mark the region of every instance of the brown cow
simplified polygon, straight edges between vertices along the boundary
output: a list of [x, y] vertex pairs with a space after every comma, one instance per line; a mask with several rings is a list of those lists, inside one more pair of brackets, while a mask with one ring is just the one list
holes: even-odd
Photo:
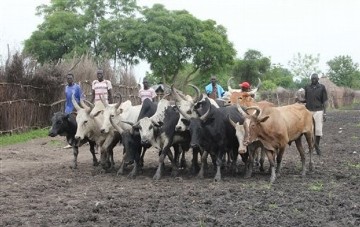
[[[251, 177], [253, 168], [254, 160], [258, 166], [260, 164], [260, 171], [263, 172], [264, 170], [263, 165], [265, 157], [265, 152], [260, 141], [247, 146], [249, 154], [249, 156], [246, 162], [246, 178]], [[241, 97], [239, 97], [237, 106], [240, 113], [244, 116], [248, 115], [240, 106], [246, 107], [255, 106], [259, 107], [261, 109], [268, 107], [276, 107], [273, 103], [266, 101], [255, 102], [252, 98], [248, 99], [247, 97], [250, 97], [249, 94], [245, 94]], [[240, 154], [245, 153], [246, 147], [243, 141], [247, 136], [249, 129], [249, 121], [245, 121], [243, 125], [236, 124], [229, 119], [231, 124], [236, 130], [236, 136], [238, 140], [239, 144], [239, 149], [238, 151]], [[252, 110], [248, 110], [252, 114], [256, 111]], [[261, 148], [261, 153], [259, 152], [259, 148]]]
[[301, 139], [302, 135], [305, 135], [309, 148], [310, 159], [309, 166], [310, 172], [312, 169], [312, 152], [314, 145], [314, 127], [313, 118], [311, 112], [306, 109], [304, 105], [298, 104], [289, 105], [280, 107], [272, 107], [261, 109], [258, 106], [248, 107], [246, 111], [253, 109], [257, 111], [252, 115], [247, 115], [246, 121], [249, 121], [249, 133], [245, 143], [249, 144], [258, 140], [262, 143], [269, 161], [270, 162], [271, 174], [270, 182], [272, 183], [276, 180], [275, 167], [275, 157], [276, 155], [277, 165], [276, 171], [279, 177], [280, 174], [282, 157], [284, 153], [286, 145], [295, 140], [296, 146], [301, 156], [302, 166], [302, 175], [306, 176], [305, 159], [304, 150], [302, 146]]

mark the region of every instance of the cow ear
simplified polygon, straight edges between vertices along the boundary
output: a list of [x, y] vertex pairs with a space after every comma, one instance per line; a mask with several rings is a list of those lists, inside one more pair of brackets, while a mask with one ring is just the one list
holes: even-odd
[[156, 127], [160, 127], [163, 126], [163, 122], [162, 121], [158, 121], [155, 125]]
[[266, 121], [267, 119], [268, 121], [269, 116], [265, 116], [265, 117], [259, 119], [259, 120], [257, 121], [262, 123]]
[[181, 121], [185, 124], [183, 125], [189, 126], [190, 122], [189, 120], [182, 118]]

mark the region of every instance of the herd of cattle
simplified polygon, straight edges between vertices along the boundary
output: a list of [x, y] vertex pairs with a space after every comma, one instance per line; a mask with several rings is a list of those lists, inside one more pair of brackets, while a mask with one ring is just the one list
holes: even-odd
[[[203, 179], [207, 165], [207, 159], [209, 154], [216, 170], [215, 181], [221, 181], [222, 166], [227, 166], [230, 171], [237, 171], [237, 161], [240, 156], [246, 167], [245, 177], [250, 177], [252, 173], [255, 157], [260, 155], [260, 170], [264, 171], [263, 166], [265, 154], [269, 160], [271, 175], [271, 184], [280, 173], [282, 157], [287, 145], [294, 141], [300, 154], [302, 165], [302, 175], [306, 175], [305, 154], [301, 140], [304, 134], [309, 147], [310, 171], [312, 167], [312, 151], [314, 144], [314, 122], [311, 114], [302, 103], [278, 107], [266, 101], [255, 102], [253, 95], [257, 88], [248, 93], [228, 87], [229, 94], [226, 100], [214, 100], [209, 98], [193, 85], [189, 85], [196, 91], [196, 96], [192, 97], [184, 94], [172, 86], [171, 93], [156, 103], [147, 99], [140, 105], [133, 105], [128, 101], [109, 104], [103, 99], [95, 104], [82, 100], [79, 105], [73, 97], [72, 101], [77, 112], [69, 115], [59, 112], [54, 114], [49, 135], [53, 137], [59, 135], [66, 136], [68, 143], [72, 145], [74, 154], [73, 167], [77, 168], [78, 147], [89, 141], [94, 166], [99, 164], [95, 154], [95, 145], [100, 151], [100, 164], [104, 170], [114, 170], [115, 166], [113, 154], [113, 148], [120, 142], [123, 147], [124, 155], [117, 174], [123, 174], [125, 168], [129, 163], [133, 163], [133, 168], [128, 177], [135, 177], [144, 163], [144, 157], [146, 150], [152, 146], [159, 151], [159, 161], [157, 170], [153, 178], [157, 180], [161, 178], [164, 170], [164, 159], [168, 156], [172, 166], [172, 175], [176, 176], [180, 167], [185, 167], [185, 154], [192, 154], [191, 171]], [[167, 101], [170, 94], [176, 102]], [[275, 171], [275, 157], [277, 163]]]

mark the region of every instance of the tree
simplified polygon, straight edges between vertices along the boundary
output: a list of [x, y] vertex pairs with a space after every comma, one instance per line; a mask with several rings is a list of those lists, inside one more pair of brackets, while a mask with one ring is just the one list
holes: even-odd
[[71, 11], [56, 11], [46, 16], [46, 20], [38, 27], [38, 30], [33, 33], [29, 39], [25, 40], [24, 52], [33, 55], [39, 62], [43, 63], [47, 61], [56, 61], [66, 55], [72, 53], [82, 54], [88, 50], [88, 45], [84, 28], [85, 24], [81, 17], [77, 14]]
[[269, 57], [264, 57], [259, 51], [251, 49], [244, 53], [244, 58], [236, 61], [233, 70], [232, 74], [235, 79], [239, 82], [243, 81], [247, 81], [251, 83], [251, 84], [256, 83], [257, 83], [259, 77], [261, 79], [264, 75], [269, 70], [271, 65], [271, 61]]
[[[231, 62], [236, 54], [232, 44], [228, 41], [225, 28], [221, 26], [217, 26], [213, 20], [201, 21], [190, 14], [186, 11], [170, 11], [165, 9], [163, 5], [156, 4], [151, 8], [145, 8], [142, 12], [144, 16], [139, 22], [140, 26], [137, 35], [141, 41], [140, 57], [148, 61], [154, 74], [161, 77], [164, 83], [171, 82], [176, 80], [180, 71], [184, 69], [187, 64], [191, 63], [192, 68], [186, 77], [185, 81], [188, 82], [194, 79], [193, 75], [197, 72], [205, 73], [206, 72], [216, 72], [226, 65]], [[137, 40], [135, 36], [134, 40]]]
[[329, 77], [329, 79], [337, 85], [340, 86], [348, 87], [353, 88], [360, 88], [360, 76], [359, 65], [358, 63], [354, 63], [351, 57], [349, 56], [338, 56], [333, 59], [327, 62], [328, 65], [330, 69], [328, 73]]
[[302, 55], [301, 53], [297, 53], [297, 55], [293, 57], [293, 59], [288, 63], [290, 68], [290, 70], [295, 77], [296, 79], [300, 80], [305, 78], [309, 78], [312, 73], [320, 73], [318, 66], [320, 59], [320, 54], [317, 54], [317, 56], [312, 56], [311, 54], [307, 55], [308, 54]]
[[295, 88], [295, 84], [293, 81], [293, 76], [289, 70], [285, 68], [284, 68], [280, 65], [272, 65], [270, 69], [265, 73], [264, 78], [263, 76], [264, 81], [270, 81], [277, 86], [280, 86], [286, 88]]

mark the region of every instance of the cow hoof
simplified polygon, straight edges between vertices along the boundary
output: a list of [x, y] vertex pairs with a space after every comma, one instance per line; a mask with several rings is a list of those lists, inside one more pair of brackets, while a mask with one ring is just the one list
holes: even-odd
[[260, 172], [265, 172], [265, 169], [262, 167], [260, 167], [259, 171], [260, 169]]
[[93, 162], [93, 166], [98, 166], [99, 164], [99, 162], [95, 161], [97, 162]]
[[124, 174], [122, 169], [120, 169], [119, 171], [118, 169], [117, 176], [123, 175]]
[[171, 174], [172, 177], [177, 177], [178, 175], [178, 171], [172, 171]]
[[78, 168], [77, 165], [73, 166], [75, 165], [71, 165], [70, 167], [69, 165], [70, 169], [77, 169]]
[[134, 173], [130, 173], [127, 177], [130, 179], [135, 179], [136, 178], [136, 174]]
[[247, 179], [251, 178], [251, 174], [245, 174], [244, 178]]
[[153, 177], [153, 180], [157, 180], [156, 181], [161, 179], [161, 176], [159, 174], [155, 174]]

